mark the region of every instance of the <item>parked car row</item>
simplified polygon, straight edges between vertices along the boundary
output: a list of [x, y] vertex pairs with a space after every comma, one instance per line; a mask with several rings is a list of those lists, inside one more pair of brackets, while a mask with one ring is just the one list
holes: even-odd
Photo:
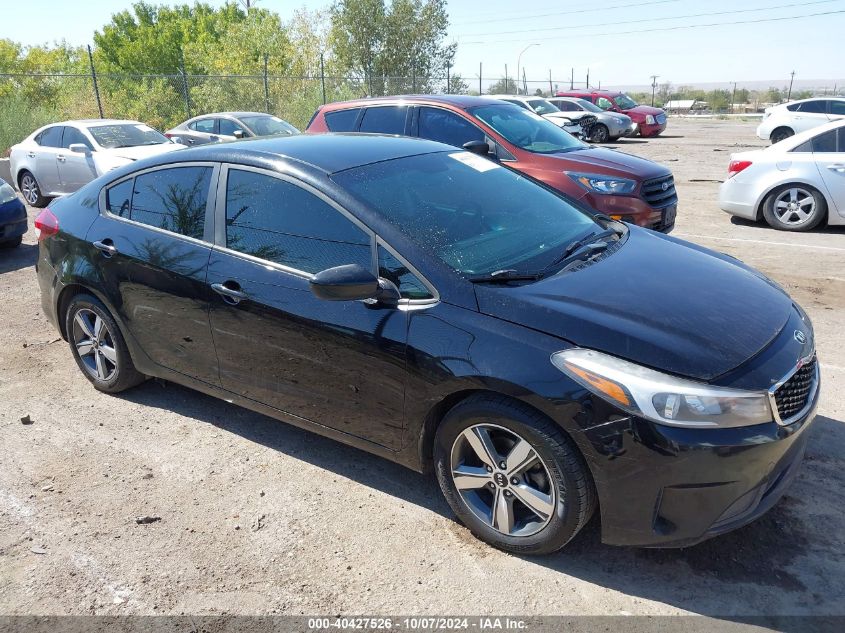
[[411, 96], [374, 98], [328, 104], [319, 108], [306, 129], [311, 133], [336, 132], [364, 132], [402, 135], [432, 140], [471, 150], [533, 178], [612, 218], [668, 233], [674, 228], [678, 200], [671, 171], [662, 165], [618, 151], [589, 145], [567, 133], [530, 109], [488, 97], [415, 95]]
[[99, 119], [68, 121], [41, 127], [10, 149], [10, 167], [13, 185], [17, 187], [28, 204], [37, 207], [44, 207], [51, 198], [71, 193], [92, 180], [116, 168], [144, 158], [181, 149], [187, 146], [252, 137], [295, 134], [300, 131], [276, 116], [252, 112], [235, 112], [204, 115], [185, 122], [163, 134], [139, 121]]
[[593, 104], [601, 110], [609, 113], [628, 116], [636, 126], [635, 134], [645, 137], [659, 136], [667, 127], [667, 117], [665, 111], [659, 108], [639, 104], [625, 93], [616, 91], [586, 90], [572, 90], [555, 92], [555, 97], [578, 98]]

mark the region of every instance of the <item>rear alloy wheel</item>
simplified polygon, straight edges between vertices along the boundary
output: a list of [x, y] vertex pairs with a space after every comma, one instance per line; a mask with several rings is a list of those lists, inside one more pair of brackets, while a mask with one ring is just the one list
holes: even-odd
[[21, 192], [27, 204], [33, 207], [42, 208], [47, 205], [48, 199], [42, 196], [40, 188], [34, 176], [30, 172], [26, 171], [21, 175], [19, 184]]
[[435, 471], [443, 494], [458, 517], [475, 536], [500, 549], [521, 554], [546, 554], [560, 549], [586, 524], [595, 509], [596, 495], [586, 464], [570, 438], [552, 421], [521, 403], [501, 396], [486, 394], [471, 397], [454, 407], [437, 428], [434, 450]]
[[597, 143], [604, 143], [608, 142], [609, 138], [609, 130], [604, 124], [598, 123], [593, 126], [591, 132], [590, 141]]
[[110, 393], [122, 391], [143, 381], [145, 377], [135, 369], [124, 340], [116, 323], [104, 306], [95, 298], [86, 294], [79, 294], [72, 299], [66, 315], [66, 331], [73, 355], [78, 365], [88, 379], [98, 390]]
[[769, 225], [776, 229], [794, 231], [808, 231], [819, 225], [825, 218], [827, 211], [827, 206], [824, 197], [816, 190], [804, 185], [786, 185], [775, 190], [766, 199], [763, 204], [763, 215]]
[[790, 128], [786, 127], [779, 127], [772, 132], [770, 138], [772, 144], [775, 144], [790, 137], [794, 135], [794, 131]]

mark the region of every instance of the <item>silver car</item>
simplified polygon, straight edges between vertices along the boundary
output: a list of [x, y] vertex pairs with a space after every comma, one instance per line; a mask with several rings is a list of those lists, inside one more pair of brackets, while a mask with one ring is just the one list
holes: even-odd
[[54, 197], [74, 192], [98, 176], [139, 159], [185, 148], [172, 142], [156, 130], [138, 121], [100, 119], [67, 121], [42, 127], [11, 148], [10, 157], [11, 180], [31, 206], [43, 207]]
[[570, 97], [554, 97], [547, 100], [565, 113], [587, 112], [596, 116], [597, 121], [591, 130], [589, 140], [596, 143], [601, 143], [618, 140], [618, 138], [632, 135], [636, 132], [637, 126], [629, 116], [619, 113], [607, 112], [587, 100]]
[[253, 137], [294, 135], [300, 133], [297, 128], [280, 118], [269, 114], [256, 112], [222, 112], [202, 115], [188, 120], [165, 132], [165, 136], [185, 145], [191, 146]]
[[543, 97], [514, 95], [489, 95], [489, 97], [514, 104], [545, 118], [574, 136], [581, 138], [586, 136], [595, 118], [584, 113], [573, 116], [565, 114]]
[[720, 207], [730, 214], [756, 221], [763, 219], [775, 229], [795, 231], [809, 231], [826, 221], [830, 225], [845, 225], [845, 120], [840, 120], [802, 132], [761, 150], [731, 154], [728, 177], [720, 187], [719, 196]]

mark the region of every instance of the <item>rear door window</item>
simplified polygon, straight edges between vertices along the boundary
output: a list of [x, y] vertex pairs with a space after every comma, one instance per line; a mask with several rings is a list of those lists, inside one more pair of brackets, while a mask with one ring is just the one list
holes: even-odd
[[822, 114], [826, 113], [826, 101], [822, 100], [813, 100], [801, 104], [799, 111], [803, 113], [813, 113]]
[[830, 114], [837, 116], [845, 116], [845, 101], [830, 101]]
[[131, 202], [130, 219], [158, 228], [197, 239], [203, 238], [205, 216], [212, 170], [209, 166], [191, 166], [162, 169], [142, 174], [136, 177]]
[[265, 174], [236, 169], [229, 169], [226, 190], [226, 244], [228, 248], [301, 271], [313, 274], [332, 267], [349, 264], [358, 264], [372, 271], [372, 252], [370, 236], [349, 218], [318, 196], [290, 182]]
[[36, 139], [36, 142], [43, 147], [51, 147], [58, 148], [62, 147], [62, 139], [64, 126], [53, 126], [40, 133]]
[[405, 124], [408, 110], [408, 106], [380, 106], [367, 108], [364, 113], [359, 131], [373, 133], [405, 135]]
[[329, 112], [324, 115], [327, 128], [333, 132], [349, 132], [354, 131], [356, 122], [361, 109], [359, 108]]
[[461, 147], [469, 141], [485, 141], [485, 135], [482, 130], [466, 119], [450, 111], [438, 108], [428, 107], [420, 107], [419, 112], [418, 136], [422, 138], [440, 142], [457, 147]]

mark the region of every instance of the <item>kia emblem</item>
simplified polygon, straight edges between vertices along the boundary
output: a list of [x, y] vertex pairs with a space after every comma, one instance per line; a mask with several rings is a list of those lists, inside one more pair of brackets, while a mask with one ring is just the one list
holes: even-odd
[[793, 335], [795, 340], [800, 344], [805, 344], [807, 340], [806, 336], [803, 332], [799, 330], [795, 330]]

